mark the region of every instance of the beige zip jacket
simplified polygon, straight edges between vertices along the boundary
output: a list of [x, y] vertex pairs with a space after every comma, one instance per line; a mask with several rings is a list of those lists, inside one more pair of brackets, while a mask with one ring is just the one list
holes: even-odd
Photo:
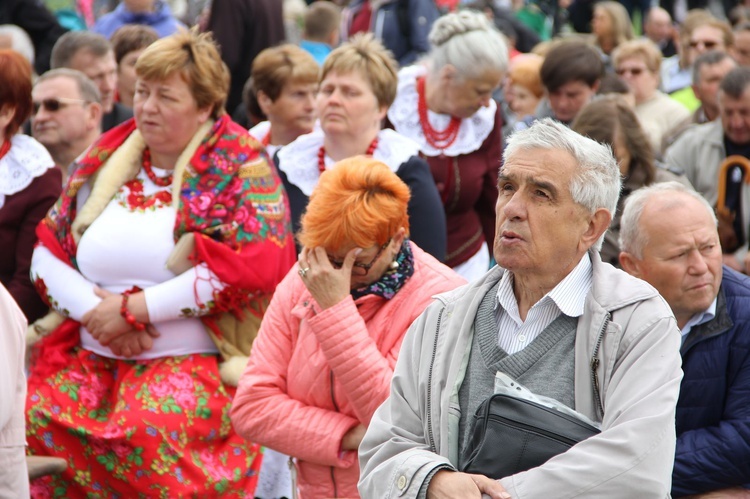
[[[575, 409], [602, 424], [602, 432], [578, 444], [539, 467], [502, 479], [501, 483], [514, 499], [613, 498], [669, 498], [675, 447], [675, 410], [681, 378], [680, 334], [670, 308], [650, 285], [602, 262], [597, 252], [590, 252], [593, 268], [593, 284], [577, 327], [575, 350]], [[443, 295], [420, 316], [407, 333], [395, 370], [389, 398], [376, 411], [360, 448], [360, 493], [364, 499], [416, 498], [425, 479], [434, 468], [447, 465], [455, 469], [458, 452], [459, 390], [466, 368], [472, 339], [474, 316], [484, 295], [502, 277], [502, 269], [496, 266], [481, 280]], [[591, 366], [594, 355], [599, 398], [604, 410], [603, 419], [599, 409]]]
[[0, 284], [0, 499], [20, 499], [29, 497], [29, 486], [25, 455], [25, 420], [24, 415], [26, 392], [26, 380], [24, 374], [24, 362], [26, 319], [18, 306], [5, 288]]

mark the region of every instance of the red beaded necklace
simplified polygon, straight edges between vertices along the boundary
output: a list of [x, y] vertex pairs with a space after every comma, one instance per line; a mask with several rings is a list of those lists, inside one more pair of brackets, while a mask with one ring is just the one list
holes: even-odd
[[[325, 146], [322, 144], [318, 152], [318, 170], [321, 175], [325, 170]], [[377, 135], [370, 144], [367, 149], [365, 153], [368, 156], [372, 156], [378, 144], [378, 139]]]
[[11, 141], [6, 139], [0, 147], [0, 159], [1, 159], [9, 152], [11, 145]]
[[142, 160], [143, 169], [150, 180], [156, 185], [160, 187], [166, 187], [171, 185], [174, 176], [170, 173], [167, 177], [159, 177], [153, 172], [151, 158], [150, 150], [146, 148], [143, 153]]
[[457, 138], [459, 129], [461, 124], [461, 118], [452, 116], [448, 125], [444, 130], [440, 131], [435, 130], [429, 122], [427, 104], [425, 94], [425, 78], [421, 77], [416, 80], [416, 85], [418, 96], [418, 111], [420, 123], [426, 140], [433, 147], [437, 149], [444, 150], [453, 144]]

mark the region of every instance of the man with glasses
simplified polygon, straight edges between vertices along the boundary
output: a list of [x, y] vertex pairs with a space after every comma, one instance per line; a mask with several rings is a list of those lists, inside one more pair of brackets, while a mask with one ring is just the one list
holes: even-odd
[[51, 64], [52, 68], [69, 68], [77, 70], [83, 73], [95, 83], [99, 90], [103, 114], [101, 126], [104, 132], [133, 117], [132, 110], [114, 101], [117, 84], [117, 66], [113, 50], [109, 42], [101, 34], [79, 31], [67, 33], [60, 38], [55, 45], [52, 52]]
[[[687, 178], [695, 189], [714, 207], [717, 203], [719, 195], [719, 167], [728, 156], [737, 155], [750, 159], [750, 68], [738, 67], [733, 69], [725, 76], [720, 85], [718, 95], [718, 103], [720, 119], [688, 129], [680, 137], [665, 153], [665, 161], [668, 167], [684, 170]], [[750, 193], [742, 180], [746, 175], [740, 167], [733, 167], [727, 173], [727, 204], [737, 215], [732, 227], [738, 237], [744, 242], [736, 253], [724, 254], [724, 263], [734, 269], [748, 273], [750, 269], [750, 259], [747, 255], [747, 240], [750, 236], [749, 226], [750, 220]]]
[[676, 56], [666, 59], [662, 65], [661, 72], [662, 90], [667, 93], [693, 111], [697, 108], [699, 104], [690, 87], [692, 80], [692, 67], [698, 56], [710, 50], [727, 51], [733, 46], [734, 38], [730, 26], [725, 22], [716, 19], [706, 11], [695, 10], [684, 22], [680, 35], [681, 53]]
[[32, 136], [45, 146], [56, 163], [63, 170], [64, 184], [69, 173], [68, 169], [75, 159], [93, 143], [101, 133], [102, 106], [99, 91], [94, 83], [84, 74], [78, 71], [66, 68], [61, 68], [48, 71], [38, 78], [32, 90], [33, 112], [31, 120]]

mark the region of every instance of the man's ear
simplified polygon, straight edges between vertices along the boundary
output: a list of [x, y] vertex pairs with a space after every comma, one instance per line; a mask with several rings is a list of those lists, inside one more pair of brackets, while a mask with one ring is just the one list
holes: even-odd
[[603, 208], [598, 208], [589, 219], [588, 227], [582, 236], [581, 242], [586, 249], [594, 246], [601, 236], [605, 233], [609, 226], [612, 218], [610, 212]]
[[619, 261], [622, 269], [629, 274], [637, 277], [641, 277], [638, 262], [639, 264], [639, 260], [635, 258], [632, 254], [622, 251], [619, 255]]
[[102, 105], [97, 102], [93, 102], [89, 104], [88, 114], [92, 127], [96, 127], [100, 126], [101, 121], [103, 113]]

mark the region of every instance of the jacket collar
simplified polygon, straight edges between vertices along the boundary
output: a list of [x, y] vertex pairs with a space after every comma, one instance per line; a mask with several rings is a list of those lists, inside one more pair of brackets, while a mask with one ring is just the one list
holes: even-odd
[[[589, 254], [592, 263], [593, 273], [592, 287], [587, 301], [591, 300], [596, 303], [598, 307], [606, 311], [613, 311], [637, 302], [658, 296], [658, 292], [647, 283], [611, 266], [602, 261], [598, 251], [590, 249]], [[462, 287], [435, 297], [447, 305], [472, 292], [471, 288], [481, 289], [485, 291], [491, 287], [501, 279], [504, 271], [503, 267], [495, 266], [482, 277], [469, 285], [469, 289]]]
[[722, 124], [720, 118], [702, 125], [705, 133], [702, 137], [702, 140], [715, 147], [720, 147], [723, 152], [724, 146], [724, 134]]
[[734, 325], [727, 307], [724, 284], [721, 284], [717, 298], [716, 316], [708, 322], [694, 326], [690, 331], [685, 341], [680, 350], [683, 356], [695, 345], [703, 341], [720, 335], [731, 329]]

